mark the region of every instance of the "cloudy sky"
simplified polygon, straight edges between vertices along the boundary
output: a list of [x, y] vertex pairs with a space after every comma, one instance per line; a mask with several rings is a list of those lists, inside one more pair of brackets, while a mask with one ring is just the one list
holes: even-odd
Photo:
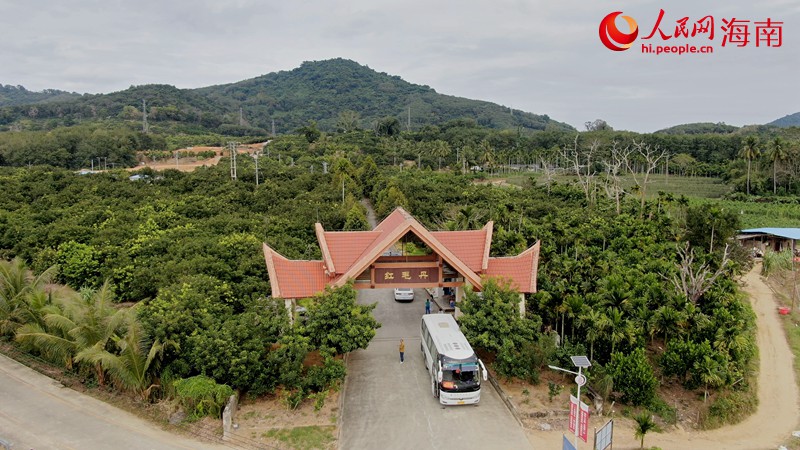
[[[579, 0], [461, 0], [457, 1], [291, 0], [101, 0], [0, 0], [0, 84], [23, 85], [32, 91], [50, 88], [89, 93], [107, 93], [142, 84], [160, 83], [189, 88], [234, 82], [271, 72], [293, 69], [304, 61], [343, 57], [447, 94], [491, 101], [518, 109], [551, 116], [581, 129], [586, 121], [602, 118], [615, 128], [646, 132], [688, 122], [723, 122], [735, 125], [765, 123], [800, 110], [800, 0], [727, 1]], [[609, 51], [599, 40], [599, 21], [616, 10], [637, 20], [640, 35], [628, 51]], [[647, 41], [662, 8], [665, 12], [660, 29], [671, 36], [680, 18], [688, 17], [688, 27], [705, 16], [714, 17], [715, 36], [663, 39], [658, 33]], [[745, 47], [722, 46], [724, 19], [749, 20], [746, 32], [751, 41]], [[782, 47], [756, 46], [756, 22], [781, 21]], [[713, 54], [643, 54], [642, 45], [713, 45]], [[624, 33], [628, 27], [621, 18], [616, 23]]]

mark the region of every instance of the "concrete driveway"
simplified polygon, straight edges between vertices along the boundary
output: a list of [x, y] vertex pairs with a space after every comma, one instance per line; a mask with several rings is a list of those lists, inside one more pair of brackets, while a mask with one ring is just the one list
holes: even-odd
[[[416, 299], [410, 303], [394, 302], [392, 289], [359, 290], [359, 303], [379, 303], [373, 314], [382, 325], [368, 348], [354, 352], [349, 356], [343, 408], [340, 449], [450, 449], [528, 449], [532, 448], [522, 429], [504, 405], [490, 383], [486, 382], [482, 390], [480, 405], [443, 408], [431, 393], [430, 381], [420, 349], [419, 329], [421, 317], [424, 312], [424, 290], [418, 289]], [[398, 347], [400, 337], [406, 340], [406, 360], [404, 364], [399, 363]]]
[[224, 448], [191, 440], [162, 431], [152, 424], [108, 404], [64, 387], [59, 383], [5, 356], [0, 354], [0, 439], [11, 443], [13, 449], [34, 449], [38, 450], [57, 449], [128, 449], [135, 450], [166, 449], [191, 449]]

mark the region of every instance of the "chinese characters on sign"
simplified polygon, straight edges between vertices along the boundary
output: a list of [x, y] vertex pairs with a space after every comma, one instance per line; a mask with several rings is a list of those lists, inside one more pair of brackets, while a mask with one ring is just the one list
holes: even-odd
[[439, 283], [439, 273], [437, 267], [409, 268], [387, 268], [383, 267], [374, 269], [375, 285], [383, 284], [426, 283]]
[[570, 406], [569, 431], [575, 434], [576, 418], [576, 414], [579, 415], [578, 431], [577, 435], [585, 442], [587, 442], [588, 436], [589, 413], [589, 409], [588, 405], [581, 401], [580, 404], [580, 411], [578, 414], [578, 399], [570, 394]]
[[[754, 41], [756, 46], [781, 47], [783, 42], [783, 35], [782, 30], [783, 22], [775, 21], [768, 17], [765, 21], [754, 21], [735, 18], [723, 18], [721, 22], [722, 40], [721, 46], [724, 47], [728, 44], [734, 44], [739, 47], [744, 47]], [[661, 8], [652, 31], [642, 40], [649, 40], [658, 32], [662, 40], [667, 41], [674, 38], [684, 38], [695, 37], [699, 35], [706, 35], [711, 42], [715, 39], [715, 18], [711, 15], [705, 16], [691, 23], [691, 31], [689, 27], [689, 17], [682, 17], [676, 21], [674, 32], [667, 33], [660, 27], [666, 11]], [[752, 22], [754, 27], [749, 26]]]
[[[700, 17], [680, 17], [672, 24], [665, 17], [665, 9], [660, 9], [650, 32], [645, 36], [641, 37], [642, 41], [641, 52], [647, 54], [662, 54], [714, 53], [715, 48], [713, 42], [719, 42], [719, 47], [764, 47], [777, 48], [783, 45], [783, 22], [775, 20], [771, 17], [761, 20], [734, 17], [716, 18], [711, 14]], [[619, 51], [630, 49], [630, 44], [624, 46], [614, 45], [610, 40], [633, 36], [632, 34], [624, 34], [617, 27], [613, 20], [622, 12], [615, 12], [606, 16], [601, 23], [600, 32], [601, 41], [611, 50]], [[622, 16], [632, 27], [638, 23], [632, 17]], [[702, 38], [706, 44], [698, 46], [697, 41], [683, 42], [694, 38]]]

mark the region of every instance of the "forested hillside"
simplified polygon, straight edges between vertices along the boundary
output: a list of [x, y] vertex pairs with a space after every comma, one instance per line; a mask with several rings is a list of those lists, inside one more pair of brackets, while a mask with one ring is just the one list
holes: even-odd
[[146, 103], [148, 120], [155, 131], [210, 132], [233, 135], [262, 135], [272, 131], [273, 122], [278, 133], [288, 133], [314, 120], [322, 130], [332, 131], [344, 124], [369, 129], [380, 120], [389, 117], [395, 118], [407, 128], [409, 112], [411, 129], [419, 129], [427, 125], [440, 125], [451, 120], [467, 118], [489, 128], [542, 130], [546, 129], [573, 130], [571, 126], [551, 120], [548, 116], [516, 111], [493, 103], [439, 94], [431, 88], [406, 82], [399, 77], [377, 72], [350, 60], [334, 59], [325, 61], [306, 62], [294, 70], [272, 73], [236, 83], [195, 89], [180, 89], [166, 85], [137, 86], [116, 93], [84, 96], [78, 98], [31, 105], [39, 97], [31, 96], [31, 101], [15, 101], [0, 109], [0, 129], [41, 129], [99, 120], [137, 124], [142, 122], [143, 99]]
[[769, 123], [768, 125], [772, 125], [780, 127], [796, 127], [800, 126], [800, 112], [796, 113], [790, 114]]
[[0, 107], [7, 106], [39, 103], [68, 100], [80, 97], [80, 94], [63, 91], [55, 89], [48, 89], [38, 92], [28, 90], [23, 86], [4, 85], [0, 84]]
[[677, 125], [657, 131], [656, 133], [673, 134], [723, 134], [732, 133], [740, 129], [739, 127], [725, 124], [726, 123], [694, 123]]

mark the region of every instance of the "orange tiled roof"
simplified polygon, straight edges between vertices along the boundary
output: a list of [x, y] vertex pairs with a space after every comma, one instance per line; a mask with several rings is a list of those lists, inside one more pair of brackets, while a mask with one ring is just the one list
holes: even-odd
[[312, 296], [324, 290], [326, 285], [340, 286], [359, 275], [378, 259], [382, 253], [409, 232], [413, 233], [457, 271], [478, 290], [483, 289], [480, 274], [488, 276], [505, 276], [521, 292], [535, 292], [539, 247], [538, 243], [518, 256], [503, 258], [490, 258], [489, 253], [493, 228], [491, 220], [482, 230], [430, 232], [406, 211], [399, 206], [372, 231], [348, 232], [326, 232], [319, 223], [314, 226], [323, 257], [322, 261], [291, 261], [264, 244], [264, 252], [273, 295], [280, 298], [300, 298]]
[[333, 268], [328, 267], [329, 272], [334, 273], [345, 273], [382, 234], [381, 232], [371, 231], [350, 231], [348, 232], [324, 232], [325, 241], [333, 263]]
[[310, 297], [324, 290], [327, 282], [332, 280], [325, 274], [323, 261], [299, 261], [289, 260], [265, 244], [263, 244], [264, 253], [273, 297], [280, 298], [303, 298]]
[[489, 258], [487, 276], [504, 278], [509, 280], [512, 287], [522, 293], [536, 293], [536, 281], [538, 270], [538, 260], [540, 243], [538, 242], [521, 254], [513, 257], [493, 257]]
[[486, 247], [486, 235], [487, 231], [485, 228], [481, 230], [455, 231], [442, 231], [430, 232], [434, 237], [451, 251], [472, 270], [476, 273], [483, 272], [483, 260]]
[[446, 246], [442, 243], [429, 231], [401, 207], [397, 207], [393, 212], [376, 227], [374, 231], [380, 231], [382, 235], [370, 245], [356, 262], [332, 284], [337, 287], [346, 283], [348, 279], [355, 278], [371, 264], [388, 248], [409, 231], [417, 235], [425, 244], [437, 253], [455, 269], [464, 276], [467, 281], [479, 290], [482, 286], [480, 276], [458, 257]]
[[401, 207], [397, 207], [397, 208], [385, 218], [375, 227], [374, 231], [379, 231], [381, 232], [390, 231], [409, 219], [414, 220], [412, 216]]

